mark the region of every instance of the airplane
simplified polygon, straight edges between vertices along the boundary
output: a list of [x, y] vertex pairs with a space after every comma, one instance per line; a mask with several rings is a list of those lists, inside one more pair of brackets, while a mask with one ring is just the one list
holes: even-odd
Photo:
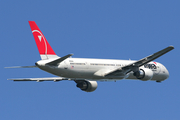
[[37, 46], [40, 54], [41, 60], [37, 61], [34, 66], [23, 66], [5, 67], [8, 68], [32, 68], [36, 67], [40, 68], [40, 69], [57, 76], [59, 77], [36, 78], [21, 78], [9, 79], [7, 80], [20, 81], [35, 81], [39, 82], [46, 81], [53, 81], [55, 82], [64, 80], [75, 81], [77, 87], [86, 92], [92, 92], [96, 90], [97, 86], [98, 86], [97, 81], [115, 81], [124, 79], [128, 79], [146, 81], [150, 80], [153, 81], [160, 82], [165, 80], [169, 77], [169, 73], [165, 66], [162, 64], [158, 62], [154, 62], [155, 59], [174, 49], [174, 47], [170, 46], [151, 55], [141, 59], [137, 61], [133, 60], [126, 60], [104, 59], [98, 59], [78, 58], [74, 58], [70, 57], [74, 54], [69, 54], [65, 56], [61, 57], [57, 56], [56, 54], [44, 36], [35, 22], [36, 21], [29, 21], [29, 24]]

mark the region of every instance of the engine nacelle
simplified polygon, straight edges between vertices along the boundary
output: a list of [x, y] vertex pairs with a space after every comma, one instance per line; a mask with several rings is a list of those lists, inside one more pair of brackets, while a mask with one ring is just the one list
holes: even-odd
[[136, 78], [144, 81], [151, 80], [153, 76], [153, 71], [149, 69], [146, 68], [142, 69], [138, 70], [140, 71], [134, 72], [134, 76], [136, 76]]
[[89, 92], [93, 92], [95, 89], [96, 91], [96, 89], [98, 85], [96, 81], [90, 81], [85, 80], [77, 82], [77, 85], [75, 85], [83, 91]]

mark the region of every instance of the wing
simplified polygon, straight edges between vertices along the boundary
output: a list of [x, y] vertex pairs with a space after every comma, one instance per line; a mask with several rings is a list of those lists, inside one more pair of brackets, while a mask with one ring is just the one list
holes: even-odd
[[20, 81], [35, 81], [39, 82], [46, 81], [55, 81], [53, 82], [65, 80], [69, 80], [71, 79], [60, 77], [48, 77], [46, 78], [21, 78], [9, 79], [7, 80]]
[[118, 75], [118, 74], [123, 72], [123, 73], [127, 74], [126, 73], [133, 71], [134, 72], [140, 69], [138, 68], [142, 66], [143, 66], [143, 65], [148, 63], [163, 55], [168, 52], [174, 49], [174, 47], [172, 46], [170, 46], [162, 50], [151, 55], [139, 60], [135, 62], [130, 64], [123, 67], [118, 68], [113, 70], [108, 73], [106, 73], [106, 77], [108, 75]]

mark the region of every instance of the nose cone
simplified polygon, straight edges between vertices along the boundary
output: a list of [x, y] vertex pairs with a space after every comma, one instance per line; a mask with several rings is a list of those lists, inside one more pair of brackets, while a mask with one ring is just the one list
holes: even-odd
[[167, 69], [165, 67], [165, 79], [168, 79], [169, 77], [169, 73]]
[[163, 64], [161, 70], [162, 74], [161, 72], [162, 76], [163, 81], [164, 80], [169, 78], [169, 73], [165, 66]]

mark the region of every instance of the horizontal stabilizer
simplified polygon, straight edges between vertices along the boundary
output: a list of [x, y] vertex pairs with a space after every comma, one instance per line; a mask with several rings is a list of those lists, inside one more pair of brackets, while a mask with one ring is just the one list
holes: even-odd
[[11, 67], [4, 67], [7, 68], [34, 68], [38, 66], [13, 66]]
[[49, 77], [45, 78], [21, 78], [9, 79], [7, 80], [20, 81], [35, 81], [39, 82], [44, 81], [55, 81], [56, 83], [56, 81], [69, 80], [67, 78], [59, 77]]
[[52, 65], [56, 66], [63, 61], [73, 55], [74, 54], [69, 54], [65, 56], [55, 60], [51, 62], [47, 63], [47, 65]]

